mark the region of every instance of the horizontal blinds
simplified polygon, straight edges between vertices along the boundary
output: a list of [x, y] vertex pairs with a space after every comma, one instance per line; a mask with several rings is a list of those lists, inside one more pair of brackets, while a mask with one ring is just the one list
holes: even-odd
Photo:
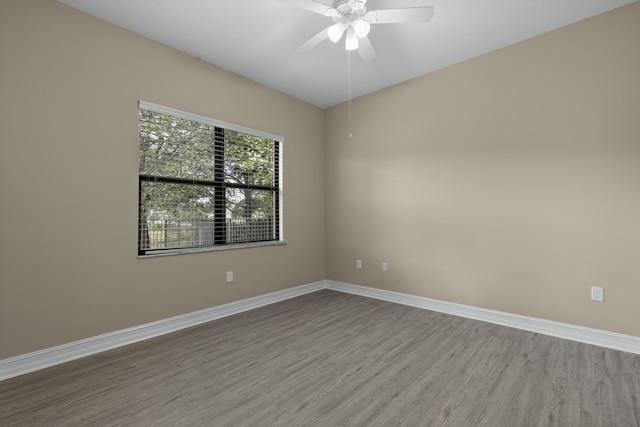
[[229, 123], [199, 115], [148, 102], [140, 99], [139, 104], [140, 109], [153, 111], [188, 120], [190, 120], [205, 124], [208, 124], [212, 126], [240, 132], [280, 142], [284, 142], [284, 138], [280, 136], [242, 126]]
[[[233, 129], [222, 128], [221, 122], [141, 102], [140, 115], [139, 186], [139, 253], [143, 254], [159, 250], [200, 247], [221, 244], [276, 240], [280, 237], [280, 140], [261, 132], [245, 133], [237, 126]], [[155, 108], [144, 110], [143, 106]]]
[[[140, 236], [140, 249], [145, 251], [206, 246], [217, 244], [226, 244], [273, 240], [277, 240], [279, 236], [278, 230], [276, 202], [276, 192], [261, 190], [231, 189], [221, 189], [211, 186], [195, 186], [191, 185], [148, 181], [140, 181], [140, 190], [144, 213], [140, 218], [139, 228]], [[216, 195], [223, 195], [225, 213], [218, 218], [215, 214]], [[248, 210], [251, 214], [245, 215]]]

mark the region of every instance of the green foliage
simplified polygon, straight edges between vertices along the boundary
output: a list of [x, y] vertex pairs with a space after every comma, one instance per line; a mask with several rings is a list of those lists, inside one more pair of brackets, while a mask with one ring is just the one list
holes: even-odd
[[232, 217], [256, 218], [274, 214], [274, 199], [272, 191], [268, 191], [252, 189], [253, 186], [273, 186], [275, 182], [275, 143], [271, 140], [235, 131], [225, 130], [225, 158], [224, 169], [226, 182], [243, 184], [248, 188], [227, 188], [227, 210]]
[[212, 126], [140, 109], [140, 173], [147, 175], [206, 180], [214, 180], [213, 176], [215, 153], [213, 142], [215, 137], [215, 130]]
[[[141, 181], [141, 198], [140, 221], [149, 221], [171, 219], [205, 219], [214, 217], [214, 198], [216, 191], [225, 191], [227, 217], [238, 218], [253, 218], [274, 215], [274, 191], [252, 188], [256, 186], [273, 186], [275, 182], [275, 141], [235, 131], [218, 129], [213, 126], [146, 110], [140, 110], [139, 174], [153, 177], [167, 177], [209, 182], [213, 185], [191, 185], [183, 183], [165, 183], [149, 181]], [[239, 184], [241, 188], [224, 188], [224, 183]], [[223, 140], [224, 144], [216, 143], [216, 136], [219, 142]], [[216, 174], [216, 161], [218, 165], [218, 174]]]

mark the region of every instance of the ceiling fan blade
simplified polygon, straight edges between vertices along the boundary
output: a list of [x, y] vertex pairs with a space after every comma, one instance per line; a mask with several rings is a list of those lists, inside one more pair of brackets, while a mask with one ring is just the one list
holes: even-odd
[[323, 15], [331, 17], [339, 15], [337, 9], [315, 1], [313, 0], [279, 0], [284, 3], [285, 3]]
[[315, 47], [328, 38], [329, 38], [327, 28], [326, 28], [321, 31], [312, 37], [297, 48], [296, 48], [294, 52], [301, 53], [309, 50]]
[[361, 57], [365, 62], [374, 61], [377, 57], [376, 53], [368, 37], [364, 37], [359, 40], [359, 48], [358, 50]]
[[389, 9], [369, 11], [365, 16], [366, 21], [372, 24], [401, 23], [424, 23], [429, 21], [434, 15], [434, 9], [431, 5], [427, 7], [416, 7], [397, 9]]

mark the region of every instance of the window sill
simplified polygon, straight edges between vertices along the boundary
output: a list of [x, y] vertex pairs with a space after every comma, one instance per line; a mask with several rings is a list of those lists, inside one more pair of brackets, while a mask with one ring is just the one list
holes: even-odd
[[287, 245], [288, 241], [284, 240], [278, 241], [252, 242], [250, 243], [234, 244], [214, 246], [200, 248], [178, 249], [171, 249], [159, 251], [150, 254], [142, 255], [138, 255], [139, 259], [153, 258], [166, 256], [190, 254], [197, 253], [212, 252], [242, 249], [259, 247]]

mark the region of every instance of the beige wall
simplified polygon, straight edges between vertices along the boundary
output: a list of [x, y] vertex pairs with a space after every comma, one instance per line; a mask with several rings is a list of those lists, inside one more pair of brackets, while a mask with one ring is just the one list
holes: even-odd
[[[326, 278], [325, 270], [323, 157], [324, 111], [123, 30], [51, 0], [0, 0], [0, 359]], [[138, 260], [136, 249], [137, 183], [137, 101], [141, 99], [275, 134], [284, 136], [284, 233], [289, 245]], [[227, 269], [235, 272], [235, 283], [225, 283]]]
[[[468, 61], [353, 101], [353, 138], [348, 140], [347, 111], [343, 104], [326, 111], [327, 274], [330, 279], [622, 333], [640, 336], [640, 50], [640, 2]], [[606, 303], [590, 302], [590, 286], [605, 286]], [[355, 270], [355, 259], [363, 259], [363, 270]], [[389, 272], [381, 272], [381, 262], [389, 262]]]
[[[640, 336], [640, 319], [634, 306], [640, 299], [640, 199], [640, 104], [639, 3], [600, 16], [353, 101], [353, 139], [347, 138], [345, 105], [323, 111], [49, 0], [0, 0], [0, 359], [326, 278]], [[285, 246], [166, 257], [140, 260], [136, 254], [137, 176], [137, 101], [141, 99], [284, 136]], [[588, 300], [591, 285], [606, 286], [606, 302], [599, 305]], [[235, 270], [235, 283], [225, 284], [225, 271]], [[355, 270], [355, 258], [364, 259], [364, 269]], [[381, 262], [389, 262], [390, 272], [380, 272]]]

